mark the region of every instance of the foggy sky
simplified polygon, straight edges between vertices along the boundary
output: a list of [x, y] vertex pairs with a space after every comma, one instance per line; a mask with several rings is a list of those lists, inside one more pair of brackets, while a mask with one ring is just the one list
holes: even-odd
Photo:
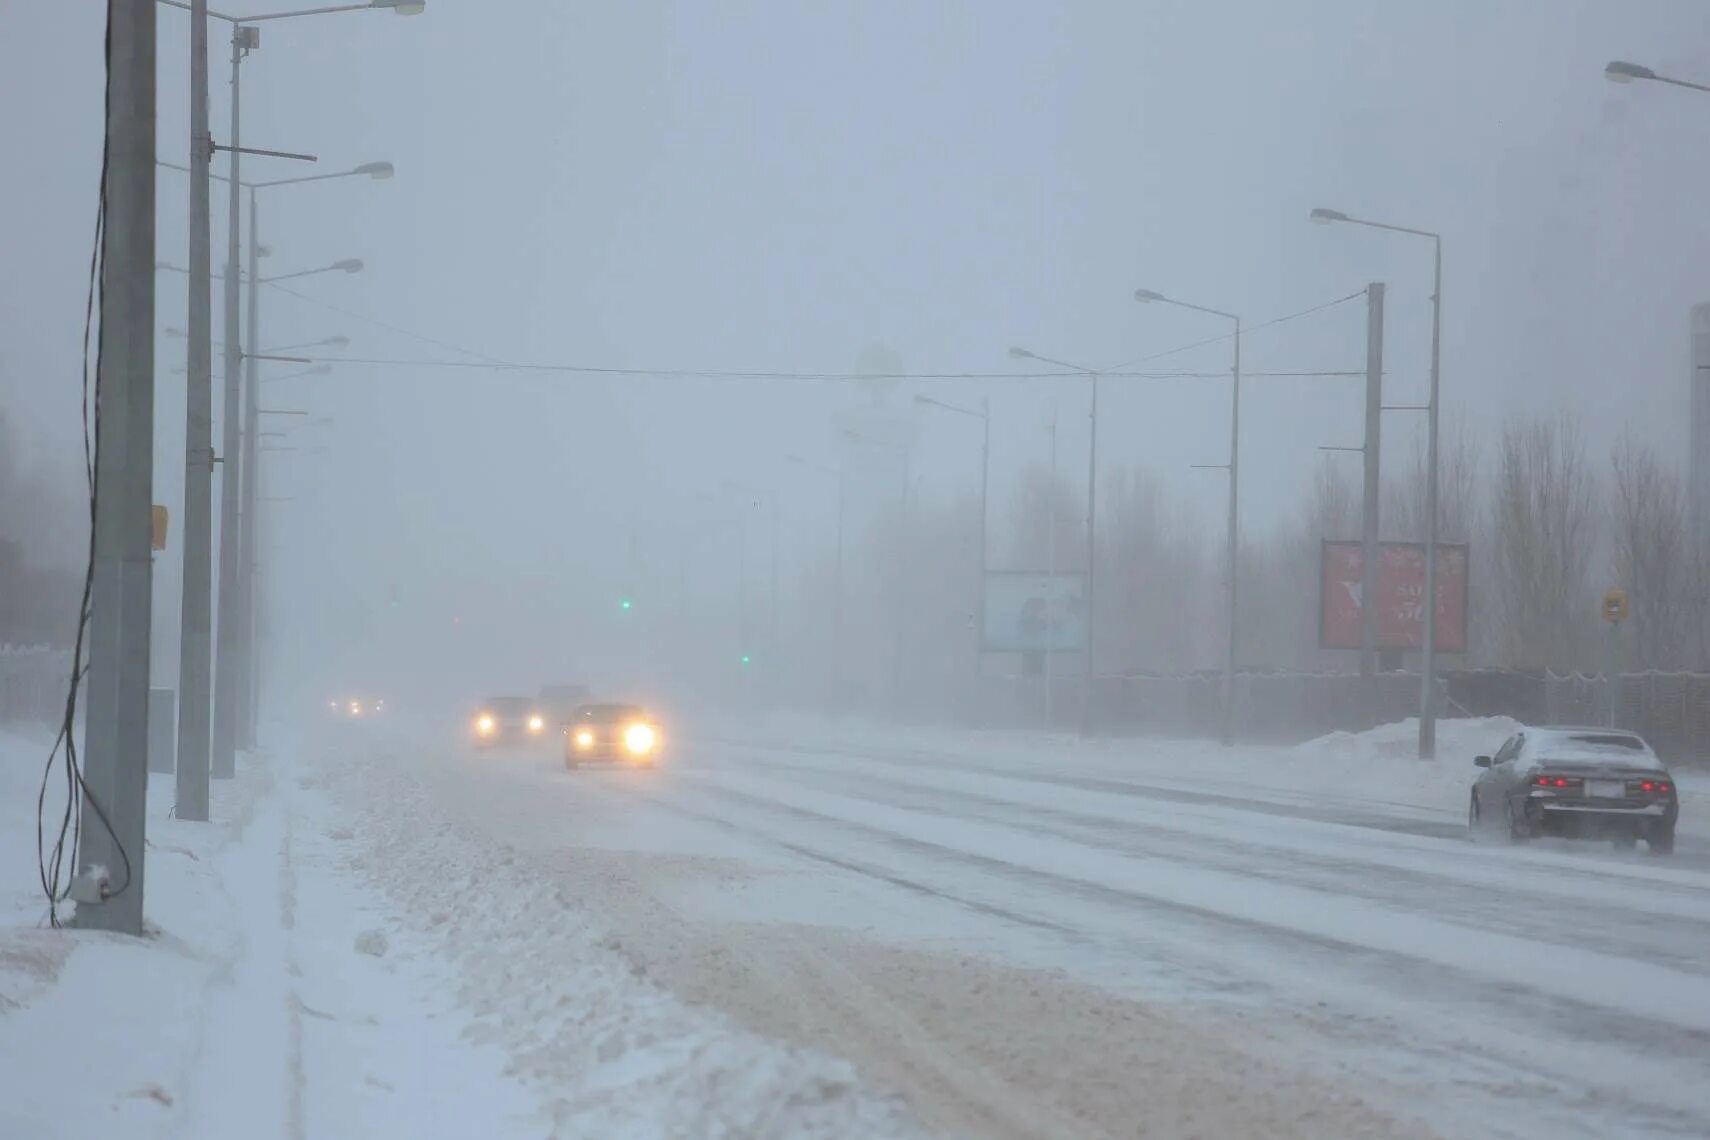
[[[1513, 413], [1573, 409], [1599, 451], [1627, 427], [1683, 454], [1688, 308], [1710, 293], [1710, 221], [1702, 207], [1710, 99], [1652, 84], [1610, 86], [1600, 72], [1613, 57], [1710, 79], [1710, 13], [1697, 0], [1446, 2], [869, 3], [840, 6], [433, 0], [422, 17], [357, 13], [269, 24], [244, 71], [246, 144], [319, 153], [321, 171], [388, 158], [399, 176], [280, 189], [263, 200], [270, 274], [361, 256], [368, 271], [292, 283], [319, 300], [503, 360], [627, 367], [844, 371], [881, 345], [912, 371], [1007, 371], [1012, 343], [1097, 368], [1222, 333], [1216, 320], [1130, 299], [1139, 286], [1262, 321], [1387, 281], [1390, 401], [1423, 398], [1429, 335], [1429, 244], [1361, 229], [1308, 225], [1315, 205], [1444, 233], [1444, 418], [1492, 426]], [[857, 467], [866, 509], [896, 486], [884, 455], [846, 455], [829, 421], [869, 396], [846, 385], [723, 382], [342, 365], [331, 376], [264, 385], [263, 406], [308, 408], [337, 420], [270, 459], [276, 604], [300, 617], [300, 654], [488, 611], [509, 631], [530, 611], [598, 636], [578, 598], [627, 590], [636, 558], [675, 574], [686, 518], [711, 521], [696, 577], [729, 582], [733, 528], [757, 525], [724, 480], [779, 490], [797, 554], [829, 541], [830, 488], [780, 461], [788, 451]], [[81, 321], [100, 147], [99, 3], [4, 0], [0, 4], [0, 151], [10, 159], [0, 190], [1, 409], [29, 440], [27, 455], [76, 479]], [[1226, 458], [1226, 381], [1109, 381], [1101, 414], [1101, 466], [1144, 465], [1216, 520], [1223, 485], [1187, 465]], [[1324, 445], [1359, 442], [1358, 380], [1252, 380], [1243, 455], [1248, 534], [1293, 510]], [[1085, 381], [935, 384], [939, 399], [994, 402], [996, 483], [1043, 456], [1050, 401], [1058, 401], [1065, 469], [1085, 470]], [[471, 358], [286, 296], [265, 294], [263, 345], [350, 335], [349, 355], [447, 361]], [[1245, 363], [1252, 370], [1362, 367], [1363, 312], [1349, 305], [1250, 338]], [[978, 441], [973, 423], [934, 414], [916, 419], [918, 494], [940, 497], [973, 487]], [[161, 337], [156, 501], [182, 503], [183, 341]], [[176, 162], [187, 154], [187, 15], [163, 8], [160, 154]], [[161, 173], [160, 256], [184, 261], [184, 176]], [[157, 564], [157, 631], [175, 628], [179, 587], [171, 552]], [[210, 31], [215, 136], [226, 137], [225, 29]], [[184, 278], [161, 276], [160, 325], [183, 325]], [[1415, 424], [1394, 415], [1384, 425], [1393, 471], [1407, 460]], [[1159, 360], [1157, 366], [1225, 370], [1226, 344]], [[293, 164], [256, 158], [245, 178], [300, 174]]]

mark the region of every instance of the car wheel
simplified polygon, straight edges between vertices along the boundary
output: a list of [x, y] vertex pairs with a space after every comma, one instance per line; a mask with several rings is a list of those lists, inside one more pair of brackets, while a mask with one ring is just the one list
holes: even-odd
[[1670, 827], [1666, 831], [1654, 834], [1648, 839], [1648, 847], [1650, 854], [1657, 856], [1668, 856], [1674, 854], [1674, 828]]
[[1516, 811], [1516, 806], [1514, 800], [1508, 800], [1506, 805], [1507, 823], [1507, 839], [1510, 844], [1523, 842], [1533, 837], [1530, 825], [1526, 823], [1523, 816]]

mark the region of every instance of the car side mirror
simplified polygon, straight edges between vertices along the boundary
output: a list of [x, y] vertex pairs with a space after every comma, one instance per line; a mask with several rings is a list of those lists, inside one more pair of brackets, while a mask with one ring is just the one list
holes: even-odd
[[1490, 768], [1493, 762], [1491, 757], [1487, 755], [1476, 756], [1474, 762], [1476, 767], [1483, 768]]

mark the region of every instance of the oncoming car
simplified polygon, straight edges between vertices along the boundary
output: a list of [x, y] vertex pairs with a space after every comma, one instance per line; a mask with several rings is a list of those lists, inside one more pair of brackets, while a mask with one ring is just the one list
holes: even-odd
[[1631, 732], [1599, 728], [1525, 728], [1513, 735], [1494, 756], [1478, 756], [1474, 763], [1484, 770], [1473, 785], [1469, 803], [1469, 832], [1476, 838], [1487, 834], [1515, 841], [1541, 836], [1609, 840], [1619, 847], [1632, 847], [1642, 838], [1653, 855], [1671, 855], [1680, 805], [1674, 779], [1644, 739]]
[[565, 747], [566, 767], [574, 768], [586, 761], [612, 761], [652, 766], [656, 761], [663, 744], [662, 731], [656, 719], [640, 706], [627, 704], [588, 704], [577, 709], [567, 728]]
[[544, 739], [547, 729], [547, 719], [535, 701], [525, 697], [501, 696], [489, 698], [474, 716], [471, 726], [476, 744], [483, 746], [524, 743]]
[[384, 701], [379, 699], [352, 696], [350, 697], [330, 699], [328, 703], [329, 711], [335, 718], [343, 720], [355, 720], [380, 715], [384, 710]]

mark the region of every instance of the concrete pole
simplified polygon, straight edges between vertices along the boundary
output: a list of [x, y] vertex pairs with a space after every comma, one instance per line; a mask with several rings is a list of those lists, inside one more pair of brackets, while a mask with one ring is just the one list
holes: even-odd
[[989, 396], [982, 399], [982, 419], [983, 423], [981, 471], [979, 540], [980, 550], [979, 612], [976, 622], [975, 662], [977, 675], [983, 675], [984, 639], [987, 603], [987, 576], [989, 572], [989, 500], [991, 413]]
[[238, 590], [240, 603], [239, 634], [241, 642], [235, 664], [238, 676], [237, 742], [246, 749], [255, 747], [256, 674], [256, 613], [255, 560], [258, 532], [258, 476], [259, 460], [258, 361], [253, 352], [260, 343], [258, 321], [259, 267], [259, 216], [255, 189], [249, 189], [250, 222], [248, 247], [247, 342], [252, 351], [244, 358], [244, 430], [242, 452], [242, 504], [240, 516], [240, 557]]
[[1362, 519], [1361, 630], [1360, 674], [1363, 709], [1367, 726], [1375, 724], [1377, 717], [1377, 686], [1376, 603], [1379, 551], [1379, 522], [1384, 302], [1384, 284], [1374, 282], [1368, 286], [1368, 351], [1367, 356]]
[[841, 709], [842, 695], [844, 640], [844, 568], [845, 560], [847, 500], [847, 469], [841, 466], [837, 473], [838, 485], [837, 526], [834, 583], [834, 625], [832, 677], [833, 683], [832, 701], [834, 709]]
[[222, 417], [222, 459], [216, 639], [214, 667], [211, 773], [214, 778], [234, 777], [240, 680], [237, 665], [241, 650], [241, 607], [238, 558], [241, 463], [241, 372], [243, 361], [240, 318], [241, 138], [240, 70], [246, 27], [235, 24], [232, 37], [227, 254], [224, 283], [225, 342]]
[[1233, 745], [1235, 710], [1234, 682], [1237, 665], [1238, 590], [1239, 475], [1239, 447], [1241, 392], [1241, 322], [1238, 316], [1233, 318], [1235, 327], [1233, 346], [1232, 399], [1228, 469], [1227, 540], [1227, 643], [1223, 682], [1222, 743], [1226, 746]]
[[152, 569], [150, 505], [152, 500], [154, 344], [156, 17], [154, 0], [108, 0], [107, 164], [102, 192], [104, 204], [96, 435], [97, 439], [92, 601], [82, 816], [74, 891], [77, 926], [140, 935], [142, 931], [148, 728], [148, 679]]
[[1080, 715], [1080, 735], [1089, 736], [1092, 711], [1092, 692], [1094, 677], [1094, 648], [1097, 625], [1095, 618], [1096, 548], [1096, 504], [1098, 417], [1100, 374], [1092, 371], [1089, 375], [1091, 387], [1090, 397], [1086, 537], [1086, 629], [1085, 664]]
[[[1054, 596], [1057, 584], [1056, 543], [1057, 520], [1055, 494], [1057, 473], [1058, 411], [1055, 397], [1052, 404], [1052, 417], [1050, 425], [1050, 467], [1048, 485], [1048, 599]], [[1045, 730], [1049, 733], [1054, 728], [1053, 657], [1053, 633], [1049, 600], [1046, 609], [1045, 638], [1043, 661]]]
[[1432, 337], [1427, 453], [1425, 605], [1423, 617], [1422, 684], [1418, 745], [1418, 755], [1421, 760], [1433, 760], [1436, 750], [1435, 697], [1436, 683], [1436, 635], [1439, 510], [1439, 373], [1441, 294], [1441, 238], [1434, 237], [1434, 268]]
[[189, 187], [188, 342], [186, 418], [186, 471], [182, 531], [182, 584], [177, 743], [174, 814], [179, 820], [206, 821], [209, 817], [211, 598], [211, 511], [212, 447], [210, 163], [213, 143], [209, 130], [207, 0], [193, 0], [191, 20], [191, 122]]

